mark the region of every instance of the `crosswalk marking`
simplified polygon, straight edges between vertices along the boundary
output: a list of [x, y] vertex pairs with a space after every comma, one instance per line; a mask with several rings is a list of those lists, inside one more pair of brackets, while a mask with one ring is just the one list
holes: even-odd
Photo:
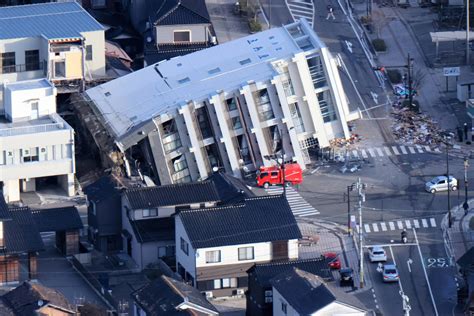
[[363, 226], [363, 232], [368, 233], [387, 232], [388, 230], [393, 231], [407, 229], [405, 230], [410, 230], [414, 228], [418, 229], [427, 228], [437, 228], [436, 218], [430, 218], [428, 219], [421, 219], [421, 226], [420, 224], [420, 220], [416, 219], [408, 219], [393, 221], [385, 222], [381, 222], [365, 223]]
[[377, 147], [376, 149], [375, 147], [375, 149], [380, 157], [383, 157], [384, 155], [382, 149]]
[[313, 25], [314, 11], [314, 7], [313, 2], [307, 2], [292, 0], [286, 0], [286, 3], [289, 10], [294, 20], [297, 20], [303, 17], [304, 18], [308, 20], [308, 24], [309, 23], [311, 27]]
[[421, 154], [426, 153], [442, 153], [438, 148], [432, 149], [428, 146], [414, 145], [409, 146], [403, 145], [399, 145], [397, 146], [386, 146], [374, 147], [362, 148], [340, 151], [339, 155], [343, 157], [350, 156], [354, 158], [365, 158], [363, 159], [372, 158], [376, 158], [395, 155]]
[[431, 152], [431, 148], [429, 146], [425, 145], [424, 147], [427, 152]]
[[407, 148], [409, 149], [410, 153], [415, 154], [416, 152], [414, 148], [410, 146], [410, 147]]
[[393, 146], [391, 147], [395, 155], [400, 155], [399, 150], [398, 152], [397, 147]]
[[368, 158], [368, 156], [364, 149], [361, 149], [361, 151], [363, 158]]
[[384, 145], [385, 154], [386, 152], [387, 156], [391, 156], [392, 155], [389, 148], [385, 146]]
[[372, 148], [368, 148], [368, 151], [369, 153], [372, 157], [376, 157], [376, 155], [373, 149]]
[[434, 150], [435, 152], [440, 153], [441, 152], [439, 148], [435, 148]]
[[359, 154], [357, 150], [353, 150], [352, 153], [355, 158], [358, 158], [359, 156]]
[[[293, 214], [300, 217], [311, 216], [320, 214], [321, 213], [312, 206], [292, 187], [288, 187], [286, 191], [286, 197]], [[273, 186], [265, 190], [270, 195], [275, 195], [283, 193], [283, 187], [279, 186]]]
[[416, 145], [416, 149], [418, 150], [418, 153], [424, 153], [423, 149], [420, 145]]
[[405, 146], [399, 146], [400, 149], [403, 154], [408, 154], [406, 150]]

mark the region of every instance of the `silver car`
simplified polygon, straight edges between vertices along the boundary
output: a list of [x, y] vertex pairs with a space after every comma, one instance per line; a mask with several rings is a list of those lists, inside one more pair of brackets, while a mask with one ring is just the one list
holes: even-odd
[[375, 262], [383, 262], [387, 261], [387, 256], [385, 250], [380, 246], [375, 246], [371, 248], [369, 248], [369, 258], [372, 263]]
[[399, 275], [398, 270], [394, 264], [385, 264], [383, 268], [383, 272], [382, 274], [383, 278], [383, 282], [397, 282], [399, 279]]
[[[425, 184], [425, 189], [427, 192], [434, 193], [441, 191], [447, 191], [448, 189], [447, 177], [445, 176], [437, 176]], [[457, 190], [458, 186], [458, 184], [457, 179], [452, 176], [449, 176], [449, 186], [452, 191], [453, 191]]]

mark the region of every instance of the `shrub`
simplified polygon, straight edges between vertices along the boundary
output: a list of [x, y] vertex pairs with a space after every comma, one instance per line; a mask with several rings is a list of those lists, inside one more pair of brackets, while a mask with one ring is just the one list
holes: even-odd
[[383, 52], [386, 51], [386, 47], [387, 48], [384, 40], [382, 39], [376, 39], [372, 40], [372, 42], [373, 45], [375, 50], [379, 52]]
[[402, 76], [399, 70], [395, 69], [388, 69], [390, 70], [386, 70], [387, 76], [391, 83], [395, 84], [400, 83], [401, 83], [402, 79]]
[[253, 33], [260, 32], [262, 29], [262, 27], [260, 23], [259, 22], [252, 19], [250, 20], [249, 21], [249, 28], [251, 33]]

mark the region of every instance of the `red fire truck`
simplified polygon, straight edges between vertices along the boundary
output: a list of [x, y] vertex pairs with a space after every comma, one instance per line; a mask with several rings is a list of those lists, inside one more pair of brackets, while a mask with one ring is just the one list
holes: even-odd
[[[285, 182], [286, 185], [294, 185], [302, 183], [303, 178], [302, 175], [302, 170], [298, 163], [288, 163], [284, 165], [284, 173], [282, 167], [278, 165], [267, 167], [263, 166], [258, 170], [257, 175], [257, 186], [267, 188], [271, 185], [281, 185]], [[283, 173], [285, 174], [285, 181], [283, 181]]]

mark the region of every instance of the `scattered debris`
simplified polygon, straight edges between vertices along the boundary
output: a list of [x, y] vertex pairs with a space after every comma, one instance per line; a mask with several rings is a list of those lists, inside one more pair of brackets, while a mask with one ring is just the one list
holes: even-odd
[[442, 142], [444, 133], [439, 127], [438, 123], [425, 114], [416, 113], [407, 108], [398, 108], [394, 107], [392, 113], [395, 119], [395, 121], [392, 127], [394, 136], [403, 143], [408, 144], [431, 145], [438, 145]]

